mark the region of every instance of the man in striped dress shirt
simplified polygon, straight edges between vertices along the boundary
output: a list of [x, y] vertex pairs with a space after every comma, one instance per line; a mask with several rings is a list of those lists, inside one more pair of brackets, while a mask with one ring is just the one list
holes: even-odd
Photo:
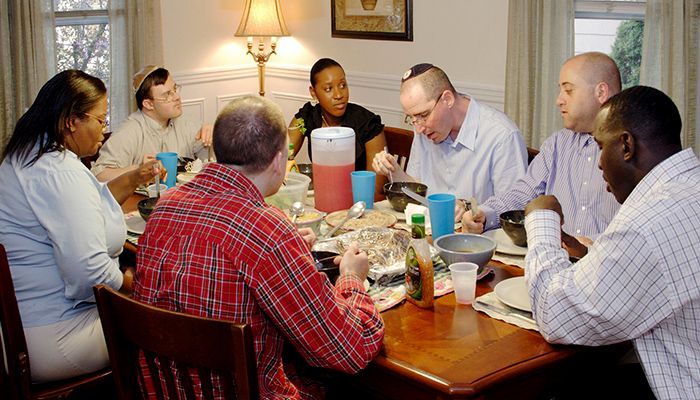
[[292, 346], [309, 365], [353, 373], [365, 368], [380, 350], [384, 333], [384, 323], [362, 284], [369, 271], [367, 253], [358, 253], [358, 244], [351, 245], [340, 263], [340, 275], [334, 287], [327, 277], [316, 270], [308, 244], [281, 210], [265, 203], [264, 198], [277, 192], [284, 178], [288, 147], [287, 128], [281, 109], [270, 101], [256, 95], [232, 101], [218, 116], [213, 133], [214, 148], [218, 162], [209, 164], [190, 182], [166, 193], [158, 202], [139, 241], [134, 296], [136, 300], [167, 309], [207, 317], [249, 323], [253, 332], [261, 398], [323, 398], [324, 389], [299, 367], [282, 361], [283, 348]]
[[[681, 150], [681, 118], [673, 101], [657, 89], [637, 85], [625, 90], [604, 105], [595, 121], [595, 139], [601, 149], [600, 165], [608, 188], [622, 206], [608, 227], [596, 240], [585, 257], [572, 265], [566, 252], [560, 246], [560, 229], [562, 217], [561, 207], [554, 196], [539, 196], [525, 207], [529, 251], [526, 260], [525, 275], [534, 317], [543, 336], [550, 342], [591, 346], [598, 346], [632, 340], [646, 379], [639, 368], [639, 380], [615, 380], [615, 386], [625, 394], [614, 398], [699, 399], [700, 392], [700, 162], [690, 148]], [[655, 396], [633, 392], [647, 385], [647, 380]], [[592, 385], [586, 381], [585, 386], [606, 387], [602, 382]]]
[[560, 92], [556, 103], [560, 107], [565, 129], [556, 132], [543, 143], [538, 154], [529, 166], [525, 175], [513, 184], [505, 194], [492, 196], [481, 205], [475, 219], [470, 210], [462, 216], [463, 232], [477, 233], [499, 227], [499, 214], [511, 210], [522, 210], [529, 201], [542, 194], [554, 195], [561, 203], [565, 217], [563, 231], [572, 236], [564, 235], [563, 239], [573, 255], [582, 256], [587, 251], [582, 242], [587, 245], [608, 226], [619, 207], [613, 196], [606, 192], [602, 175], [597, 167], [600, 153], [592, 135], [595, 117], [603, 103], [620, 91], [620, 74], [615, 62], [604, 53], [584, 53], [571, 58], [562, 67], [559, 78]]

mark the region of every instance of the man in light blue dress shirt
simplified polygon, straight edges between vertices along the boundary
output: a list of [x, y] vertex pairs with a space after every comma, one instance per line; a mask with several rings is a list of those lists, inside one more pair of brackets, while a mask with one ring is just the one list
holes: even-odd
[[542, 194], [553, 195], [561, 202], [565, 218], [562, 229], [567, 235], [563, 235], [564, 244], [573, 256], [580, 256], [586, 253], [586, 246], [591, 244], [593, 239], [605, 230], [619, 208], [613, 196], [605, 190], [605, 183], [598, 167], [600, 152], [592, 135], [595, 118], [603, 103], [620, 91], [620, 74], [615, 62], [604, 53], [583, 53], [568, 60], [561, 69], [559, 79], [560, 92], [556, 103], [560, 107], [565, 129], [556, 132], [543, 143], [538, 154], [529, 166], [526, 174], [505, 193], [496, 195], [483, 202], [475, 219], [470, 211], [464, 213], [462, 221], [463, 232], [477, 233], [499, 227], [499, 214], [511, 210], [522, 210], [529, 201]]
[[[503, 194], [519, 178], [524, 174], [527, 166], [527, 151], [520, 131], [516, 124], [500, 111], [478, 102], [470, 96], [456, 92], [448, 77], [441, 69], [430, 64], [418, 64], [407, 71], [402, 80], [400, 99], [403, 110], [407, 114], [406, 122], [414, 126], [415, 133], [406, 173], [399, 167], [394, 157], [383, 152], [375, 156], [373, 167], [379, 174], [388, 175], [391, 170], [395, 181], [418, 181], [428, 185], [428, 194], [439, 193], [450, 193], [461, 199], [469, 199], [473, 196], [480, 202], [495, 194]], [[457, 200], [455, 213], [457, 221], [465, 210], [464, 203]]]

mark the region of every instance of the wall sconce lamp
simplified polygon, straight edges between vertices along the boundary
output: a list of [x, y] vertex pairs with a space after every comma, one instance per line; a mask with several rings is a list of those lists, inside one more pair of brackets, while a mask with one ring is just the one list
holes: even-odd
[[[248, 50], [246, 54], [250, 54], [258, 65], [260, 96], [264, 96], [264, 82], [265, 64], [269, 59], [272, 54], [276, 54], [277, 37], [290, 36], [283, 17], [280, 4], [280, 0], [246, 0], [244, 11], [241, 21], [235, 36], [238, 37], [247, 37], [247, 46]], [[271, 52], [265, 53], [264, 37], [271, 37]], [[258, 51], [253, 53], [253, 37], [259, 37]]]

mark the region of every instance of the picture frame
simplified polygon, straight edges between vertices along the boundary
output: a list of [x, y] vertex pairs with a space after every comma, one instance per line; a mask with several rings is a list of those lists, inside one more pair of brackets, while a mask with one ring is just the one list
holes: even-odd
[[413, 29], [412, 0], [331, 0], [332, 32], [332, 38], [346, 38], [380, 40], [413, 41]]

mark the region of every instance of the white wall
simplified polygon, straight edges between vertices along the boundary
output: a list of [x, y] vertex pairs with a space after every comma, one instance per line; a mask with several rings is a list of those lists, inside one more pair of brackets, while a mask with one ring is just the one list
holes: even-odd
[[[278, 54], [273, 56], [268, 64], [266, 76], [266, 96], [279, 104], [289, 120], [308, 97], [308, 70], [318, 58], [329, 57], [339, 61], [346, 71], [351, 92], [351, 101], [362, 105], [381, 115], [385, 125], [403, 126], [403, 115], [398, 99], [400, 77], [406, 69], [419, 62], [430, 62], [444, 69], [458, 90], [470, 93], [479, 100], [502, 110], [505, 75], [508, 0], [413, 0], [414, 39], [410, 42], [331, 38], [331, 0], [281, 0], [283, 12], [291, 37], [279, 39]], [[165, 65], [182, 86], [184, 111], [212, 123], [220, 108], [235, 97], [258, 92], [257, 68], [246, 51], [246, 39], [234, 36], [240, 21], [245, 0], [161, 0]]]

